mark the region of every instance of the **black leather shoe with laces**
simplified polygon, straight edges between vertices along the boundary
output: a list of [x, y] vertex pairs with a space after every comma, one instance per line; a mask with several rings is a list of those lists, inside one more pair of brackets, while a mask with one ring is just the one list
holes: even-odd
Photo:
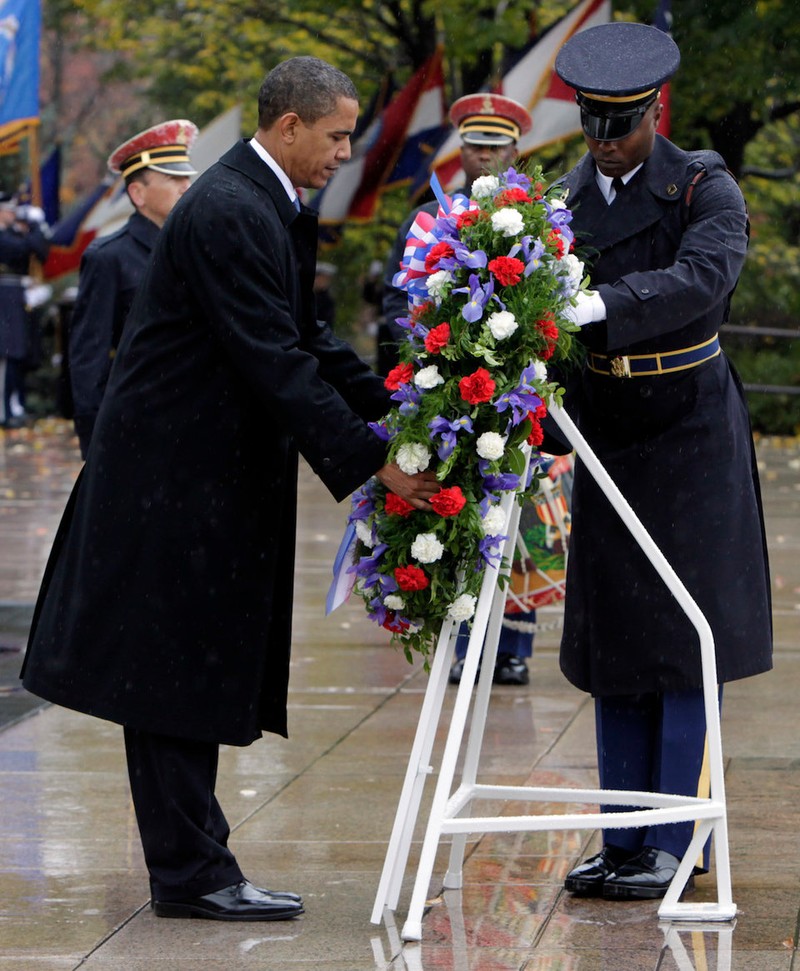
[[613, 873], [616, 868], [624, 864], [630, 855], [628, 851], [618, 847], [607, 844], [598, 854], [587, 859], [570, 871], [565, 880], [564, 888], [578, 896], [601, 896], [605, 880]]
[[[622, 900], [658, 899], [665, 895], [681, 861], [669, 852], [652, 847], [644, 847], [638, 854], [617, 868], [603, 883], [602, 894], [604, 898]], [[693, 877], [690, 877], [685, 889], [693, 887]]]
[[514, 655], [499, 654], [496, 661], [493, 679], [494, 684], [509, 685], [525, 685], [529, 683], [529, 672], [524, 659]]

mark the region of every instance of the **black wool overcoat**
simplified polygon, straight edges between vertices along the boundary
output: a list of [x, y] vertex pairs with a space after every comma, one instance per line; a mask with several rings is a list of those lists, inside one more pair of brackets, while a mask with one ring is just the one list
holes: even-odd
[[365, 424], [386, 412], [389, 397], [379, 378], [314, 315], [312, 290], [318, 225], [309, 210], [297, 213], [276, 176], [245, 141], [199, 178], [177, 205], [162, 229], [122, 337], [86, 463], [70, 499], [49, 560], [35, 612], [23, 674], [26, 688], [56, 703], [132, 727], [173, 736], [247, 745], [264, 730], [285, 734], [295, 539], [297, 450], [340, 501], [385, 463], [386, 446]]
[[[750, 424], [740, 382], [724, 353], [691, 369], [649, 377], [614, 378], [585, 369], [572, 383], [565, 404], [587, 440], [709, 621], [715, 640], [718, 681], [724, 682], [763, 672], [771, 667], [771, 611], [765, 536]], [[565, 178], [579, 244], [588, 248], [592, 286], [599, 290], [607, 309], [607, 322], [584, 327], [580, 335], [588, 348], [603, 355], [648, 354], [693, 346], [712, 338], [720, 328], [747, 251], [746, 210], [738, 187], [716, 153], [686, 153], [658, 135], [653, 153], [620, 196], [609, 207], [596, 182], [594, 162], [588, 153]], [[561, 666], [571, 683], [598, 696], [684, 690], [702, 685], [698, 635], [583, 464], [576, 463]], [[687, 188], [698, 168], [705, 171], [687, 203]]]

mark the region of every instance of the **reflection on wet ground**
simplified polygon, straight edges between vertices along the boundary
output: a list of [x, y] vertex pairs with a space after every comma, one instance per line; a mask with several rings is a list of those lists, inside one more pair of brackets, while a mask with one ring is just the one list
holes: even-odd
[[[385, 635], [366, 621], [358, 604], [347, 604], [326, 620], [323, 601], [345, 515], [305, 467], [302, 471], [295, 638], [290, 705], [290, 740], [268, 737], [246, 749], [224, 748], [218, 793], [233, 826], [232, 845], [251, 879], [303, 892], [307, 914], [292, 923], [248, 924], [158, 920], [149, 910], [146, 877], [128, 793], [119, 727], [57, 708], [42, 706], [19, 689], [16, 676], [39, 580], [59, 517], [81, 462], [68, 424], [52, 421], [0, 438], [0, 743], [0, 969], [116, 971], [233, 969], [359, 971], [794, 971], [800, 966], [795, 937], [800, 899], [797, 807], [800, 802], [800, 742], [796, 698], [800, 685], [800, 453], [796, 440], [762, 440], [759, 447], [772, 564], [776, 636], [776, 671], [726, 688], [723, 729], [734, 898], [740, 910], [734, 922], [715, 925], [659, 923], [656, 902], [613, 903], [575, 899], [561, 890], [564, 874], [598, 839], [592, 832], [506, 833], [469, 838], [462, 890], [441, 892], [448, 846], [439, 849], [420, 943], [403, 943], [400, 938], [433, 783], [427, 785], [397, 913], [375, 926], [369, 921], [426, 684], [426, 674], [387, 646]], [[557, 665], [557, 629], [538, 635], [529, 687], [494, 689], [478, 781], [559, 786], [596, 786], [591, 701], [564, 682]], [[697, 880], [697, 900], [714, 899], [714, 874]], [[451, 708], [455, 689], [448, 689], [444, 710]]]

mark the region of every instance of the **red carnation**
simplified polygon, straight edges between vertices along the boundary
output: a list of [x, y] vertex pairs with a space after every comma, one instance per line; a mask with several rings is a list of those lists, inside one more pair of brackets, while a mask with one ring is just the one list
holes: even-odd
[[546, 347], [541, 353], [542, 358], [548, 359], [553, 355], [558, 338], [558, 329], [555, 323], [552, 311], [547, 311], [543, 317], [536, 321], [536, 326], [547, 343]]
[[421, 568], [413, 565], [395, 568], [394, 573], [395, 580], [401, 590], [409, 592], [424, 590], [429, 586], [429, 579]]
[[448, 322], [444, 322], [430, 330], [424, 341], [425, 347], [428, 352], [434, 354], [438, 354], [448, 343], [450, 336], [450, 326]]
[[534, 199], [537, 200], [543, 198], [544, 189], [544, 185], [540, 182], [536, 182], [533, 187], [534, 193]]
[[497, 257], [489, 262], [488, 267], [489, 271], [494, 274], [501, 286], [512, 286], [518, 284], [521, 280], [525, 265], [521, 260], [513, 257]]
[[443, 488], [430, 499], [430, 503], [433, 507], [437, 514], [443, 517], [458, 515], [464, 507], [466, 503], [466, 499], [458, 486], [447, 488]]
[[531, 430], [526, 442], [533, 447], [541, 445], [544, 439], [544, 435], [542, 427], [534, 412], [528, 412], [528, 418], [531, 422]]
[[476, 405], [490, 400], [495, 392], [496, 384], [485, 368], [478, 368], [474, 373], [461, 379], [459, 383], [459, 390], [462, 398], [471, 404]]
[[386, 618], [383, 623], [382, 627], [393, 633], [401, 633], [409, 628], [410, 624], [407, 622], [401, 619], [393, 612], [388, 612]]
[[387, 492], [385, 502], [385, 510], [387, 515], [395, 515], [405, 517], [414, 511], [414, 507], [403, 498], [393, 493]]
[[532, 203], [533, 201], [529, 195], [520, 187], [515, 187], [505, 190], [497, 195], [494, 200], [496, 205], [500, 207], [517, 203]]
[[425, 260], [425, 268], [426, 272], [431, 273], [437, 269], [440, 260], [454, 257], [454, 251], [451, 245], [443, 240], [433, 246], [428, 253]]
[[470, 209], [459, 214], [456, 219], [456, 227], [459, 232], [462, 228], [471, 226], [478, 222], [483, 214], [481, 210], [474, 209]]
[[549, 246], [550, 245], [554, 247], [556, 257], [560, 259], [564, 256], [568, 249], [566, 242], [558, 230], [554, 228], [550, 233], [547, 241]]
[[384, 384], [387, 389], [394, 391], [398, 389], [400, 385], [410, 382], [413, 376], [413, 365], [410, 363], [404, 363], [396, 366], [389, 372], [384, 381]]

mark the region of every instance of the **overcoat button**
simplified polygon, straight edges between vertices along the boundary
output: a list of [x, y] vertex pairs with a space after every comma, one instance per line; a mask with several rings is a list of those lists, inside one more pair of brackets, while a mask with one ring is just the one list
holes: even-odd
[[649, 294], [650, 292], [649, 288], [641, 288], [640, 292], [645, 295]]

